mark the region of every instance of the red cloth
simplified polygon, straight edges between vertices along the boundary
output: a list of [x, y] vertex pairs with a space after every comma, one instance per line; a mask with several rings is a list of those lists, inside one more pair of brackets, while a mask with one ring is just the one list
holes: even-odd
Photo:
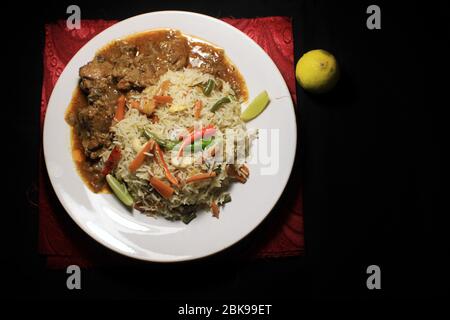
[[[49, 181], [45, 167], [43, 157], [41, 158], [39, 183], [39, 253], [47, 257], [47, 266], [51, 268], [64, 268], [71, 264], [76, 264], [82, 267], [116, 265], [134, 263], [134, 260], [125, 258], [105, 248], [87, 235], [72, 221], [59, 202]], [[293, 176], [282, 198], [269, 216], [259, 228], [234, 248], [238, 248], [239, 254], [248, 257], [273, 257], [303, 255], [304, 244], [302, 194], [298, 179], [298, 170], [294, 169]], [[91, 38], [109, 26], [113, 25], [116, 21], [92, 20], [83, 20], [81, 24], [82, 28], [78, 30], [68, 30], [64, 21], [54, 24], [46, 24], [45, 29], [44, 72], [41, 107], [41, 127], [44, 119], [49, 98], [55, 84], [65, 66], [76, 52]], [[243, 19], [224, 18], [223, 20], [241, 30], [258, 43], [272, 58], [280, 70], [288, 86], [294, 101], [296, 101], [295, 88], [292, 25], [290, 18], [282, 17], [267, 17], [265, 18]]]

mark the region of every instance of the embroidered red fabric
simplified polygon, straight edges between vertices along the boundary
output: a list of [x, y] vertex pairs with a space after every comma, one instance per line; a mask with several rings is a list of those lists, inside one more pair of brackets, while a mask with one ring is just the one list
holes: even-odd
[[[104, 266], [133, 263], [130, 259], [124, 258], [97, 243], [87, 235], [72, 221], [59, 202], [49, 181], [43, 158], [41, 157], [39, 180], [39, 253], [47, 257], [47, 266], [51, 268], [64, 268], [72, 263], [83, 267]], [[304, 249], [303, 214], [301, 186], [296, 178], [298, 169], [294, 168], [293, 176], [281, 199], [266, 220], [249, 236], [239, 246], [239, 255], [252, 258], [290, 256], [303, 254]], [[55, 84], [65, 66], [76, 52], [89, 40], [98, 33], [115, 23], [115, 21], [95, 20], [83, 20], [81, 29], [68, 31], [64, 21], [45, 25], [44, 72], [40, 115], [41, 127], [44, 119], [48, 100]], [[261, 46], [269, 55], [278, 67], [288, 86], [294, 102], [296, 101], [294, 69], [292, 26], [290, 18], [284, 17], [266, 17], [264, 18], [242, 19], [226, 18], [222, 19], [245, 33]]]

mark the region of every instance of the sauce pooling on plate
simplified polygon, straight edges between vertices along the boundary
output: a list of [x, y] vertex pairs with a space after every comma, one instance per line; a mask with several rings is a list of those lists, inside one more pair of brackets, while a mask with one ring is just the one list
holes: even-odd
[[126, 96], [143, 90], [148, 86], [155, 85], [161, 76], [169, 70], [176, 71], [185, 68], [194, 68], [210, 74], [229, 83], [236, 94], [243, 101], [247, 100], [248, 96], [246, 85], [242, 77], [237, 69], [226, 56], [223, 49], [218, 48], [202, 40], [182, 35], [179, 31], [169, 30], [157, 30], [138, 34], [113, 42], [98, 51], [93, 60], [79, 69], [80, 81], [75, 91], [66, 114], [66, 120], [72, 127], [72, 153], [79, 172], [85, 182], [93, 192], [99, 192], [105, 190], [105, 177], [99, 162], [101, 154], [111, 146], [113, 138], [110, 129], [116, 111], [118, 98], [122, 95]]

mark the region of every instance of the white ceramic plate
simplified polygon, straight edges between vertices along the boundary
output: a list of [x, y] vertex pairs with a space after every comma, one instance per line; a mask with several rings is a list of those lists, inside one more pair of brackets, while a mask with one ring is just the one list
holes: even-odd
[[[103, 31], [81, 48], [68, 64], [57, 82], [50, 98], [46, 115], [43, 134], [45, 159], [50, 179], [60, 201], [73, 220], [90, 236], [110, 249], [130, 257], [149, 261], [166, 262], [189, 260], [208, 256], [229, 247], [250, 233], [269, 213], [278, 200], [284, 189], [292, 169], [296, 148], [296, 125], [294, 109], [288, 89], [278, 69], [266, 53], [252, 40], [239, 30], [215, 18], [190, 12], [165, 11], [139, 15], [120, 22]], [[113, 40], [138, 32], [163, 28], [178, 29], [185, 34], [199, 37], [225, 49], [227, 55], [239, 69], [247, 84], [249, 92], [249, 101], [262, 90], [267, 90], [271, 98], [271, 102], [267, 108], [259, 117], [248, 123], [248, 128], [272, 129], [279, 130], [279, 141], [278, 172], [270, 175], [263, 175], [260, 170], [268, 164], [257, 163], [250, 165], [250, 178], [246, 184], [235, 184], [231, 189], [232, 202], [225, 205], [220, 214], [220, 219], [213, 218], [209, 212], [200, 213], [188, 226], [181, 222], [170, 222], [145, 216], [136, 211], [129, 213], [112, 194], [94, 194], [85, 186], [78, 174], [71, 156], [70, 143], [70, 128], [64, 120], [65, 112], [78, 81], [78, 69], [93, 58], [97, 50]], [[252, 154], [258, 155], [256, 151], [260, 142], [256, 142], [252, 148]]]

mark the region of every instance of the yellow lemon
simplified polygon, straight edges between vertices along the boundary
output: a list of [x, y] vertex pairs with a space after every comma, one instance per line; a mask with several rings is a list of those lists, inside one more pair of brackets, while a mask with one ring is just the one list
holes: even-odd
[[339, 78], [339, 68], [335, 57], [330, 53], [324, 50], [316, 49], [318, 50], [312, 50], [304, 54], [299, 60], [296, 66], [296, 78], [298, 82], [304, 89], [314, 93], [322, 93], [328, 91], [334, 87]]

